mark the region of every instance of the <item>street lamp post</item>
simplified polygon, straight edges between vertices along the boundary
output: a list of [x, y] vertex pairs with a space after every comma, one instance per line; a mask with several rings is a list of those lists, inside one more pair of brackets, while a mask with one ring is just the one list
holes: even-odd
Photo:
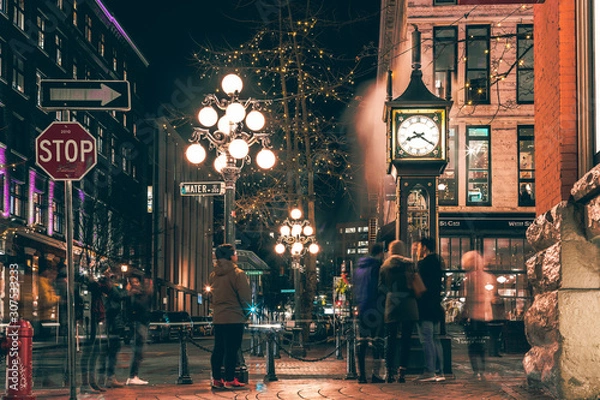
[[249, 147], [260, 141], [262, 148], [256, 156], [257, 163], [260, 168], [269, 169], [275, 164], [276, 160], [274, 153], [270, 149], [270, 133], [260, 132], [265, 127], [265, 118], [261, 111], [262, 106], [271, 102], [265, 100], [261, 101], [253, 99], [241, 100], [239, 94], [244, 86], [241, 78], [234, 74], [229, 74], [222, 79], [222, 88], [227, 97], [222, 99], [213, 94], [206, 95], [203, 103], [203, 107], [198, 114], [198, 120], [203, 127], [195, 127], [189, 142], [193, 142], [186, 151], [186, 157], [191, 163], [198, 164], [204, 161], [206, 157], [206, 151], [200, 143], [201, 138], [209, 141], [209, 149], [214, 149], [217, 156], [214, 162], [214, 168], [223, 177], [226, 189], [224, 197], [225, 237], [225, 242], [235, 244], [234, 208], [236, 185], [237, 180], [244, 165], [250, 161]]
[[[290, 253], [292, 260], [292, 264], [294, 283], [294, 297], [295, 307], [294, 312], [296, 323], [301, 320], [301, 300], [302, 294], [301, 273], [305, 271], [301, 263], [301, 260], [307, 251], [312, 254], [317, 254], [320, 250], [314, 235], [314, 230], [309, 220], [301, 220], [302, 216], [302, 211], [297, 208], [291, 210], [290, 217], [285, 220], [280, 228], [280, 234], [275, 249], [276, 253], [283, 254], [289, 248]], [[294, 341], [299, 343], [302, 349], [302, 342], [296, 338]], [[298, 330], [295, 330], [294, 334], [298, 334]]]

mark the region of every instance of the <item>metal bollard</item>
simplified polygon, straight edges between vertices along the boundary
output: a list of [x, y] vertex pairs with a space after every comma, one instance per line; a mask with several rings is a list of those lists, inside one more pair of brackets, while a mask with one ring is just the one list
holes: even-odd
[[277, 335], [277, 332], [269, 331], [271, 332], [267, 332], [267, 349], [266, 372], [265, 381], [277, 381], [278, 379], [275, 372], [274, 353], [275, 348], [276, 344], [275, 335]]
[[336, 321], [336, 359], [341, 360], [343, 360], [341, 345], [342, 327], [340, 321]]
[[2, 345], [2, 350], [7, 354], [6, 367], [6, 392], [2, 397], [3, 400], [35, 400], [36, 396], [32, 394], [33, 379], [32, 378], [32, 347], [33, 329], [28, 321], [21, 319], [10, 322], [6, 329], [6, 337]]
[[256, 356], [257, 353], [256, 348], [256, 332], [253, 328], [250, 332], [250, 348], [251, 348], [250, 352], [252, 356]]
[[263, 348], [263, 341], [261, 336], [262, 336], [260, 332], [258, 332], [257, 348], [257, 352], [256, 356], [259, 357], [264, 357]]
[[189, 374], [188, 368], [187, 345], [187, 340], [185, 336], [187, 333], [183, 327], [179, 329], [180, 350], [179, 369], [179, 375], [177, 383], [180, 384], [192, 384], [193, 382]]
[[358, 378], [356, 370], [355, 349], [355, 326], [354, 321], [351, 321], [347, 336], [347, 372], [346, 379], [349, 380], [357, 379]]
[[280, 359], [281, 358], [280, 351], [280, 346], [281, 336], [279, 332], [275, 332], [273, 337], [274, 337], [273, 357], [276, 359]]

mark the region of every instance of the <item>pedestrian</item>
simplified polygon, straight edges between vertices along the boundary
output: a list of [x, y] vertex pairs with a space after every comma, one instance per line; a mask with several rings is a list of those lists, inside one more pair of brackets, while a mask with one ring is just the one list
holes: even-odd
[[467, 341], [468, 353], [473, 371], [474, 377], [479, 380], [483, 380], [486, 367], [486, 355], [488, 331], [487, 327], [487, 323], [493, 319], [493, 311], [492, 304], [497, 297], [497, 286], [495, 276], [484, 271], [484, 260], [480, 253], [476, 251], [469, 251], [463, 255], [461, 262], [462, 268], [466, 271], [466, 275], [464, 279], [465, 295], [466, 298], [463, 310], [463, 319]]
[[[214, 340], [214, 348], [211, 357], [212, 378], [211, 386], [216, 389], [238, 389], [247, 386], [235, 377], [235, 368], [242, 341], [244, 328], [251, 308], [251, 290], [245, 273], [237, 265], [238, 257], [233, 244], [222, 244], [217, 247], [215, 252], [216, 260], [215, 266], [209, 277], [209, 283], [211, 287], [213, 312]], [[223, 378], [221, 369], [224, 363], [225, 373]]]
[[357, 305], [358, 315], [358, 324], [357, 355], [359, 374], [358, 383], [367, 383], [365, 362], [367, 350], [370, 342], [373, 349], [373, 365], [371, 379], [371, 383], [383, 383], [384, 381], [380, 376], [381, 363], [384, 355], [384, 339], [383, 335], [384, 329], [383, 312], [384, 298], [378, 290], [379, 273], [384, 255], [384, 246], [380, 243], [374, 243], [371, 247], [369, 255], [359, 259], [353, 276], [354, 294]]
[[143, 360], [145, 344], [147, 339], [149, 322], [150, 322], [150, 311], [153, 289], [153, 285], [151, 280], [145, 277], [141, 271], [134, 271], [128, 279], [127, 289], [129, 296], [129, 319], [133, 326], [133, 339], [132, 348], [133, 354], [130, 366], [129, 377], [126, 381], [126, 385], [147, 385], [148, 381], [143, 380], [139, 378], [139, 368]]
[[439, 337], [445, 316], [441, 303], [441, 295], [443, 288], [443, 277], [444, 261], [435, 251], [436, 244], [434, 239], [427, 237], [417, 241], [418, 269], [427, 290], [417, 301], [419, 310], [419, 336], [423, 347], [425, 359], [425, 372], [417, 379], [422, 382], [440, 382], [445, 380], [443, 369], [443, 354], [441, 342]]
[[387, 374], [386, 382], [390, 383], [396, 381], [396, 368], [397, 336], [399, 327], [401, 332], [400, 347], [400, 361], [398, 371], [398, 382], [402, 383], [406, 381], [406, 373], [408, 368], [410, 357], [411, 337], [414, 325], [418, 319], [418, 308], [412, 285], [412, 281], [416, 271], [413, 260], [406, 256], [407, 251], [404, 242], [395, 240], [390, 243], [388, 248], [391, 255], [384, 262], [380, 269], [379, 284], [379, 290], [386, 295], [384, 317], [387, 345], [385, 353]]
[[106, 266], [103, 272], [103, 277], [101, 281], [106, 318], [106, 331], [107, 339], [104, 343], [101, 349], [99, 373], [99, 380], [100, 384], [108, 388], [118, 388], [125, 385], [118, 381], [115, 375], [115, 369], [117, 360], [117, 356], [121, 348], [121, 338], [125, 328], [125, 320], [123, 314], [123, 304], [126, 300], [128, 296], [128, 292], [118, 281], [117, 276], [112, 270], [110, 266]]

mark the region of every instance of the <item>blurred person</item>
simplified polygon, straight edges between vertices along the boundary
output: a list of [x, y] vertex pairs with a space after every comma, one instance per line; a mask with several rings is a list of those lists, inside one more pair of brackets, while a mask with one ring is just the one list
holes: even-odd
[[[100, 337], [102, 334], [100, 323], [105, 321], [105, 314], [101, 286], [93, 274], [85, 280], [88, 292], [90, 295], [90, 312], [89, 327], [83, 347], [81, 361], [81, 393], [96, 394], [106, 390], [99, 386], [96, 380], [96, 374], [97, 362], [100, 351]], [[79, 307], [83, 306], [80, 303]]]
[[380, 243], [374, 243], [371, 247], [369, 255], [359, 259], [353, 276], [354, 294], [358, 309], [359, 329], [357, 343], [357, 355], [359, 374], [358, 383], [367, 383], [365, 362], [367, 350], [371, 342], [373, 350], [373, 367], [371, 379], [371, 383], [383, 383], [384, 381], [380, 376], [381, 361], [384, 355], [384, 342], [383, 333], [384, 329], [383, 314], [383, 299], [378, 289], [379, 273], [384, 255], [384, 246]]
[[[250, 287], [245, 273], [237, 265], [238, 257], [233, 244], [222, 244], [215, 249], [216, 263], [214, 268], [209, 277], [209, 283], [212, 288], [213, 323], [214, 329], [214, 348], [211, 357], [211, 363], [212, 375], [211, 386], [216, 389], [236, 389], [243, 388], [247, 385], [241, 382], [234, 376], [237, 358], [240, 350], [243, 336], [244, 327], [247, 320], [252, 301]], [[225, 375], [223, 378], [221, 369], [224, 363]]]
[[403, 384], [406, 380], [406, 373], [408, 368], [410, 357], [411, 337], [415, 323], [418, 319], [418, 305], [412, 287], [412, 279], [416, 271], [413, 260], [406, 256], [407, 251], [404, 242], [395, 239], [389, 245], [390, 256], [384, 262], [380, 269], [379, 282], [379, 289], [385, 296], [385, 307], [384, 316], [387, 344], [385, 354], [387, 374], [385, 382], [392, 383], [396, 378], [396, 369], [397, 337], [398, 329], [401, 328], [400, 351], [400, 364], [398, 370], [398, 382]]
[[121, 338], [125, 328], [125, 322], [122, 311], [122, 304], [128, 298], [128, 293], [119, 282], [117, 277], [109, 266], [103, 271], [102, 284], [103, 297], [106, 316], [105, 324], [106, 328], [107, 340], [102, 347], [100, 357], [99, 378], [99, 382], [107, 388], [116, 388], [123, 387], [124, 383], [117, 381], [115, 374], [115, 370], [117, 359], [117, 355], [121, 348]]
[[[440, 339], [441, 329], [445, 317], [441, 302], [441, 295], [443, 288], [443, 274], [444, 264], [443, 260], [435, 251], [436, 244], [434, 239], [428, 237], [420, 239], [417, 243], [416, 256], [418, 261], [417, 266], [422, 279], [427, 289], [423, 295], [417, 300], [419, 312], [419, 336], [423, 346], [425, 361], [425, 372], [417, 379], [422, 382], [439, 382], [445, 380], [443, 369], [443, 353]], [[440, 367], [436, 371], [436, 365]]]
[[148, 381], [143, 380], [139, 378], [139, 368], [143, 359], [143, 354], [148, 333], [148, 328], [150, 320], [150, 311], [153, 289], [153, 285], [151, 280], [145, 277], [141, 271], [134, 271], [128, 279], [127, 290], [129, 297], [129, 319], [133, 326], [133, 337], [132, 348], [133, 354], [130, 366], [129, 377], [126, 381], [126, 385], [147, 385]]
[[484, 260], [480, 253], [476, 251], [469, 251], [463, 255], [461, 262], [463, 269], [467, 272], [464, 280], [465, 294], [466, 298], [463, 311], [463, 317], [465, 324], [465, 330], [468, 346], [468, 353], [474, 376], [480, 380], [484, 378], [486, 359], [487, 340], [488, 334], [487, 323], [493, 319], [493, 311], [492, 304], [497, 296], [497, 286], [495, 276], [484, 271]]
[[44, 259], [45, 262], [42, 263], [40, 258], [40, 273], [38, 281], [39, 285], [37, 308], [37, 316], [38, 318], [36, 326], [40, 337], [44, 340], [48, 338], [50, 334], [49, 329], [43, 326], [43, 323], [55, 321], [55, 310], [60, 301], [60, 296], [56, 293], [55, 286], [55, 282], [59, 272], [54, 268]]

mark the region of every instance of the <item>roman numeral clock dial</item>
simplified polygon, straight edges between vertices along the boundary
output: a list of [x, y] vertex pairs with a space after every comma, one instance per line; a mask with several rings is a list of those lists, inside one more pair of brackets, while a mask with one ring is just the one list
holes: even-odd
[[428, 116], [420, 115], [412, 115], [402, 121], [398, 129], [397, 140], [401, 150], [412, 156], [420, 157], [429, 155], [436, 149], [440, 140], [440, 129], [437, 122]]

